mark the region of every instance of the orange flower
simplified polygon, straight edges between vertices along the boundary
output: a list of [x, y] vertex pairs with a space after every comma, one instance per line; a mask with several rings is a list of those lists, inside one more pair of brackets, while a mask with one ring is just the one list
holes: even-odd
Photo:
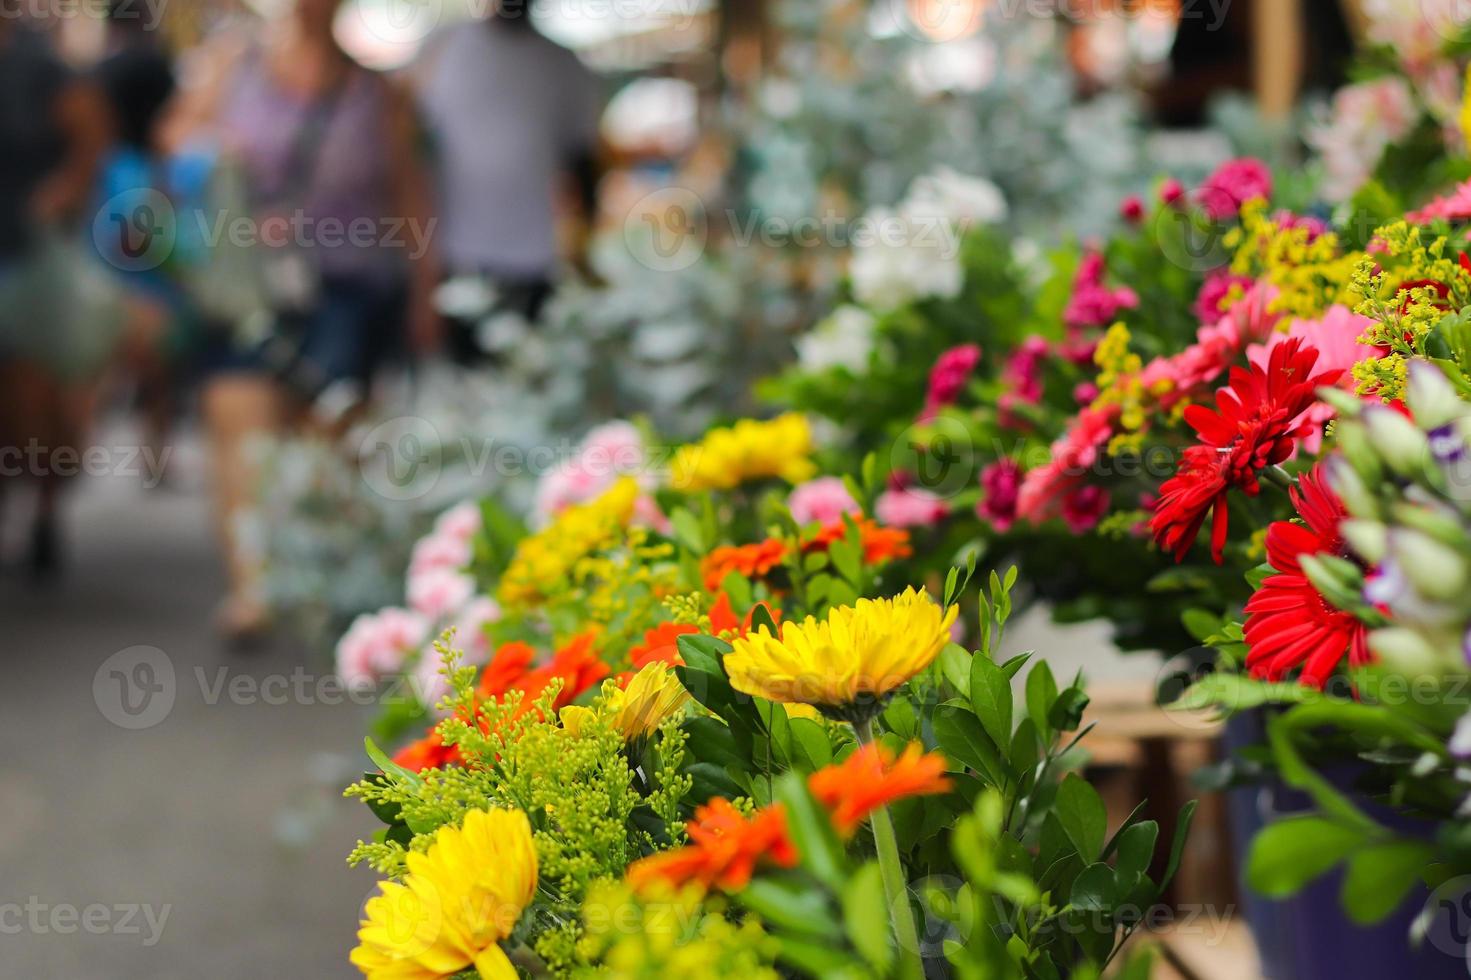
[[[909, 531], [901, 528], [885, 528], [868, 518], [858, 518], [856, 521], [866, 564], [879, 565], [895, 559], [911, 557], [912, 553]], [[846, 523], [840, 520], [826, 525], [813, 536], [802, 543], [803, 554], [819, 551], [825, 551], [847, 535]]]
[[952, 783], [945, 775], [947, 764], [945, 757], [937, 753], [925, 754], [918, 743], [910, 744], [896, 761], [892, 750], [875, 741], [859, 748], [840, 764], [828, 766], [809, 777], [809, 787], [816, 798], [830, 811], [834, 824], [841, 833], [849, 835], [874, 811], [892, 801], [909, 797], [949, 792]]
[[684, 663], [678, 653], [677, 642], [680, 636], [698, 634], [700, 629], [692, 625], [665, 622], [646, 632], [643, 644], [630, 649], [629, 656], [634, 673], [651, 663], [661, 662], [671, 666]]
[[787, 543], [779, 538], [771, 538], [757, 544], [719, 547], [713, 550], [702, 562], [702, 571], [706, 587], [712, 592], [717, 591], [728, 574], [735, 572], [749, 579], [759, 579], [783, 562], [787, 555]]
[[430, 729], [425, 737], [402, 748], [393, 758], [393, 762], [413, 772], [421, 772], [427, 769], [441, 769], [451, 765], [461, 765], [463, 761], [456, 746], [446, 746], [436, 727]]
[[[639, 670], [654, 662], [661, 662], [671, 666], [680, 665], [684, 663], [678, 652], [678, 640], [680, 636], [701, 634], [697, 626], [665, 622], [646, 632], [643, 643], [630, 649], [631, 670], [618, 675], [619, 683], [625, 685]], [[743, 636], [749, 632], [756, 608], [764, 603], [754, 604], [743, 619], [738, 619], [725, 592], [719, 592], [709, 614], [712, 633], [717, 636], [730, 635]], [[766, 606], [775, 623], [780, 623], [780, 611]]]
[[765, 807], [746, 819], [727, 799], [716, 798], [699, 808], [687, 828], [691, 841], [687, 846], [641, 859], [630, 866], [627, 872], [627, 881], [637, 891], [647, 891], [661, 884], [667, 884], [677, 890], [693, 883], [705, 888], [739, 891], [745, 888], [758, 864], [764, 862], [783, 868], [795, 867], [799, 856], [788, 835], [784, 809], [778, 804]]
[[478, 686], [478, 693], [485, 698], [500, 698], [514, 689], [524, 693], [518, 714], [529, 711], [555, 678], [561, 678], [563, 684], [552, 706], [556, 710], [571, 703], [581, 694], [608, 676], [609, 668], [598, 656], [594, 646], [597, 634], [591, 630], [576, 636], [553, 656], [550, 662], [536, 669], [529, 669], [535, 657], [535, 650], [527, 644], [518, 642], [504, 644], [484, 670]]

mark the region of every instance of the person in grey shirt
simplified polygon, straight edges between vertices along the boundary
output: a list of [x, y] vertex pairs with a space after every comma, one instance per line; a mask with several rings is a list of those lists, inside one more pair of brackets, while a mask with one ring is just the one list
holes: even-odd
[[[423, 122], [432, 141], [440, 220], [435, 246], [442, 273], [448, 278], [481, 277], [497, 297], [497, 307], [534, 319], [555, 283], [561, 263], [556, 235], [560, 201], [570, 200], [578, 228], [571, 258], [577, 266], [596, 207], [598, 124], [603, 101], [597, 78], [571, 53], [534, 30], [524, 0], [498, 0], [485, 18], [448, 26], [429, 39], [412, 73]], [[480, 360], [472, 325], [451, 321], [448, 341], [452, 355], [463, 361]]]

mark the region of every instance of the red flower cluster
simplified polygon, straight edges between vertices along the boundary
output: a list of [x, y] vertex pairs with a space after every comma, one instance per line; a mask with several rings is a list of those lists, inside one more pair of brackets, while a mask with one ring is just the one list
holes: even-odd
[[1221, 564], [1228, 531], [1228, 494], [1234, 487], [1253, 497], [1260, 492], [1259, 475], [1265, 468], [1282, 463], [1292, 455], [1301, 432], [1300, 418], [1316, 402], [1316, 389], [1335, 383], [1341, 371], [1313, 374], [1318, 352], [1293, 337], [1273, 349], [1265, 370], [1259, 365], [1232, 368], [1229, 386], [1216, 393], [1217, 411], [1196, 404], [1185, 409], [1185, 418], [1203, 442], [1186, 450], [1177, 474], [1165, 483], [1150, 525], [1158, 544], [1181, 562], [1195, 541], [1208, 515], [1213, 515], [1211, 542], [1213, 560]]
[[1346, 550], [1338, 528], [1346, 513], [1342, 504], [1328, 487], [1321, 465], [1300, 478], [1300, 489], [1294, 488], [1290, 496], [1303, 523], [1275, 522], [1269, 527], [1266, 542], [1269, 564], [1279, 573], [1267, 578], [1246, 606], [1245, 640], [1248, 646], [1247, 667], [1252, 676], [1271, 681], [1281, 680], [1292, 668], [1302, 665], [1301, 682], [1320, 690], [1347, 654], [1352, 665], [1367, 663], [1371, 657], [1367, 645], [1367, 627], [1355, 616], [1331, 606], [1304, 573], [1299, 560], [1304, 556], [1322, 554], [1343, 556]]
[[627, 868], [627, 882], [637, 891], [646, 892], [658, 887], [671, 887], [677, 890], [691, 884], [730, 891], [739, 891], [745, 888], [758, 864], [763, 862], [783, 868], [796, 866], [799, 856], [788, 835], [785, 813], [779, 803], [763, 808], [747, 819], [727, 799], [715, 798], [698, 809], [687, 829], [691, 841], [689, 845], [641, 859]]

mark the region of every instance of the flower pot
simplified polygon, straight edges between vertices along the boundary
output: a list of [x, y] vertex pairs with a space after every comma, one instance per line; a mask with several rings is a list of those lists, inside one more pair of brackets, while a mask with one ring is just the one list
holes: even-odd
[[[1346, 977], [1402, 976], [1423, 980], [1467, 980], [1466, 946], [1471, 927], [1471, 902], [1445, 904], [1427, 942], [1415, 949], [1410, 940], [1411, 923], [1429, 898], [1428, 890], [1417, 887], [1385, 921], [1366, 928], [1349, 920], [1338, 899], [1344, 871], [1337, 869], [1285, 901], [1272, 901], [1253, 894], [1244, 881], [1245, 859], [1254, 836], [1269, 823], [1313, 809], [1309, 798], [1278, 783], [1230, 790], [1228, 802], [1232, 842], [1239, 859], [1244, 912], [1255, 936], [1266, 980], [1341, 980]], [[1258, 711], [1235, 716], [1227, 725], [1224, 738], [1227, 751], [1265, 743], [1264, 716]], [[1356, 801], [1378, 821], [1408, 836], [1430, 836], [1430, 827], [1356, 797]], [[1340, 789], [1353, 796], [1353, 768], [1324, 774]]]

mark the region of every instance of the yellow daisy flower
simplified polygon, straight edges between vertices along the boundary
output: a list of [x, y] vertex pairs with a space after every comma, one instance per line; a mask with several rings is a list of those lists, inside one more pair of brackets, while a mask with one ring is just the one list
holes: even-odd
[[927, 667], [949, 640], [949, 631], [959, 612], [954, 606], [944, 611], [923, 592], [910, 589], [894, 599], [859, 600], [856, 605], [831, 609], [825, 623], [809, 617], [802, 623], [782, 623], [779, 641], [765, 627], [733, 641], [733, 650], [724, 659], [734, 689], [776, 702], [812, 704], [839, 718], [870, 710], [877, 701]]
[[817, 471], [810, 458], [813, 451], [812, 433], [806, 418], [798, 413], [788, 413], [770, 421], [741, 420], [732, 427], [713, 429], [698, 443], [680, 448], [672, 459], [670, 486], [682, 492], [691, 493], [714, 489], [726, 491], [752, 479], [779, 478], [796, 484], [808, 479]]
[[401, 883], [381, 882], [381, 893], [368, 900], [358, 936], [360, 944], [350, 953], [350, 961], [371, 980], [435, 980], [453, 975], [473, 966], [484, 980], [515, 980], [518, 973], [498, 943], [509, 936], [535, 895], [539, 875], [529, 820], [520, 810], [497, 810], [468, 812], [462, 827], [441, 827], [427, 853], [410, 853], [407, 858], [408, 872]]
[[672, 668], [663, 662], [654, 662], [645, 667], [631, 679], [625, 688], [616, 692], [609, 703], [614, 727], [628, 740], [651, 734], [690, 701], [690, 696]]

